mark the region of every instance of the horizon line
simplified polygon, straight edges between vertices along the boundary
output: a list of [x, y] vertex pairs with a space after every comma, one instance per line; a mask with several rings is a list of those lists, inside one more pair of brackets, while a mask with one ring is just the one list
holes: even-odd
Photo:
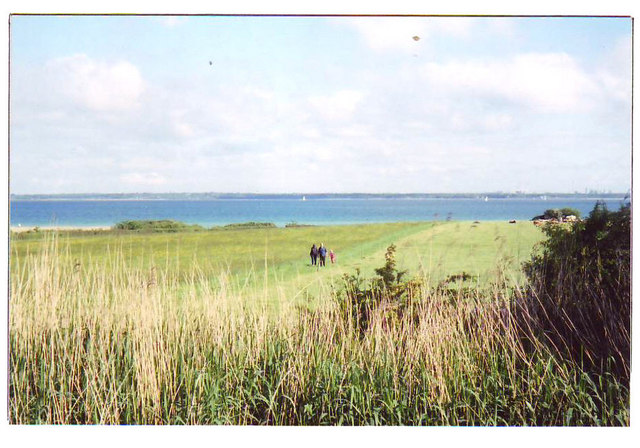
[[439, 192], [361, 192], [357, 191], [345, 192], [249, 192], [238, 191], [232, 192], [210, 191], [186, 191], [174, 192], [170, 191], [158, 192], [141, 191], [135, 192], [84, 192], [78, 193], [74, 192], [52, 193], [16, 193], [10, 192], [8, 196], [67, 196], [72, 195], [76, 196], [89, 195], [101, 196], [108, 195], [254, 195], [258, 196], [263, 195], [472, 195], [508, 194], [521, 195], [548, 195], [567, 194], [574, 195], [597, 194], [614, 194], [631, 195], [631, 189], [624, 191], [615, 191], [611, 190], [607, 191], [589, 190], [585, 192], [573, 191], [504, 191], [500, 190], [494, 191]]

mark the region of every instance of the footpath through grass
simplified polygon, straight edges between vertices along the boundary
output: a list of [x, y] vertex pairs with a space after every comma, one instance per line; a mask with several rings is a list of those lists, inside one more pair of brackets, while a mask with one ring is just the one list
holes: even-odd
[[[340, 287], [342, 274], [353, 274], [358, 268], [364, 278], [374, 277], [375, 269], [383, 265], [386, 248], [392, 243], [396, 245], [399, 270], [406, 270], [408, 276], [417, 276], [436, 284], [452, 276], [465, 273], [472, 277], [467, 283], [472, 287], [487, 286], [500, 278], [515, 286], [524, 281], [520, 264], [529, 258], [536, 243], [543, 239], [540, 230], [528, 222], [513, 224], [501, 222], [445, 222], [407, 228], [358, 245], [338, 253], [338, 262], [333, 266], [328, 260], [326, 268], [313, 269], [307, 260], [305, 270], [296, 265], [296, 276], [280, 276], [280, 286], [289, 285], [289, 295], [293, 293], [311, 303], [315, 297], [324, 296], [328, 289]], [[274, 273], [283, 272], [275, 268]]]

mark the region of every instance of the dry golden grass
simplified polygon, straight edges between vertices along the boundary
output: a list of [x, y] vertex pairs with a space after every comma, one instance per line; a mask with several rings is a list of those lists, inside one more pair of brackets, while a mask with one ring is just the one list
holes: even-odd
[[[394, 321], [382, 307], [375, 309], [369, 330], [362, 336], [339, 311], [327, 285], [323, 293], [325, 305], [310, 311], [266, 276], [263, 291], [235, 286], [224, 271], [212, 279], [195, 265], [184, 282], [160, 269], [135, 269], [117, 251], [98, 263], [78, 265], [59, 255], [65, 250], [54, 237], [38, 252], [12, 261], [10, 305], [10, 419], [12, 423], [191, 424], [476, 424], [480, 425], [557, 424], [628, 424], [628, 392], [606, 382], [607, 391], [591, 387], [580, 370], [557, 359], [537, 340], [526, 351], [515, 331], [509, 310], [508, 290], [496, 287], [489, 300], [424, 289], [414, 304], [415, 311]], [[272, 310], [274, 290], [278, 301], [277, 313]]]

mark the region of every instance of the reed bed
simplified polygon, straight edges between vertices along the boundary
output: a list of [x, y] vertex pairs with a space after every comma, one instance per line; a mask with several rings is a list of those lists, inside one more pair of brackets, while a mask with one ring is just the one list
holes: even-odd
[[[508, 299], [519, 291], [502, 286], [473, 295], [422, 289], [409, 312], [399, 319], [390, 319], [383, 306], [373, 312], [368, 330], [363, 334], [341, 313], [328, 286], [323, 295], [323, 305], [312, 310], [300, 305], [269, 279], [262, 292], [233, 284], [224, 270], [213, 275], [194, 265], [186, 279], [161, 268], [141, 269], [128, 265], [128, 260], [116, 251], [101, 260], [82, 265], [69, 260], [55, 237], [39, 251], [11, 261], [9, 333], [10, 351], [9, 392], [9, 419], [14, 424], [217, 424], [248, 425], [629, 425], [629, 390], [608, 373], [595, 376], [585, 373], [574, 361], [564, 360], [536, 339], [521, 341]], [[272, 311], [274, 290], [277, 296], [277, 312]]]

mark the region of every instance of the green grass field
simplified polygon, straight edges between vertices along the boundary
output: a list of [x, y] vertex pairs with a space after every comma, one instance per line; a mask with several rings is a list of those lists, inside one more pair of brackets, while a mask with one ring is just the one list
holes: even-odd
[[[435, 282], [449, 275], [465, 271], [478, 277], [480, 281], [488, 281], [494, 276], [497, 268], [506, 268], [513, 279], [520, 279], [519, 265], [529, 257], [534, 244], [542, 238], [542, 233], [529, 222], [510, 224], [502, 222], [448, 222], [444, 223], [397, 223], [341, 226], [255, 229], [180, 233], [125, 234], [105, 232], [97, 234], [60, 233], [57, 239], [64, 262], [82, 265], [101, 264], [107, 269], [114, 269], [123, 263], [130, 269], [148, 270], [154, 267], [170, 275], [185, 278], [196, 268], [212, 278], [224, 272], [236, 278], [239, 283], [245, 284], [248, 278], [263, 280], [266, 267], [269, 276], [281, 282], [315, 279], [334, 279], [357, 268], [366, 276], [373, 276], [375, 268], [383, 262], [386, 247], [393, 243], [398, 247], [398, 258], [400, 266], [412, 275], [429, 275]], [[16, 270], [28, 255], [38, 253], [47, 239], [48, 232], [41, 232], [39, 237], [11, 240], [12, 269]], [[308, 255], [311, 244], [321, 242], [338, 254], [335, 266], [328, 261], [325, 269], [312, 269]]]
[[[628, 425], [628, 390], [606, 375], [595, 381], [573, 363], [556, 357], [543, 343], [531, 339], [525, 347], [509, 323], [508, 297], [521, 291], [520, 263], [528, 259], [535, 245], [544, 235], [530, 223], [470, 222], [402, 223], [345, 226], [222, 230], [178, 233], [39, 233], [26, 236], [12, 235], [10, 243], [10, 329], [9, 416], [11, 423], [234, 424], [344, 425]], [[412, 313], [390, 320], [387, 308], [374, 309], [367, 332], [361, 334], [337, 307], [335, 292], [342, 287], [341, 276], [360, 270], [364, 278], [373, 278], [389, 245], [395, 243], [398, 267], [423, 281], [424, 287], [415, 294]], [[473, 277], [468, 283], [477, 293], [468, 299], [433, 287], [447, 277], [465, 272]], [[308, 252], [312, 243], [323, 243], [337, 253], [337, 264], [318, 269], [311, 267]]]

